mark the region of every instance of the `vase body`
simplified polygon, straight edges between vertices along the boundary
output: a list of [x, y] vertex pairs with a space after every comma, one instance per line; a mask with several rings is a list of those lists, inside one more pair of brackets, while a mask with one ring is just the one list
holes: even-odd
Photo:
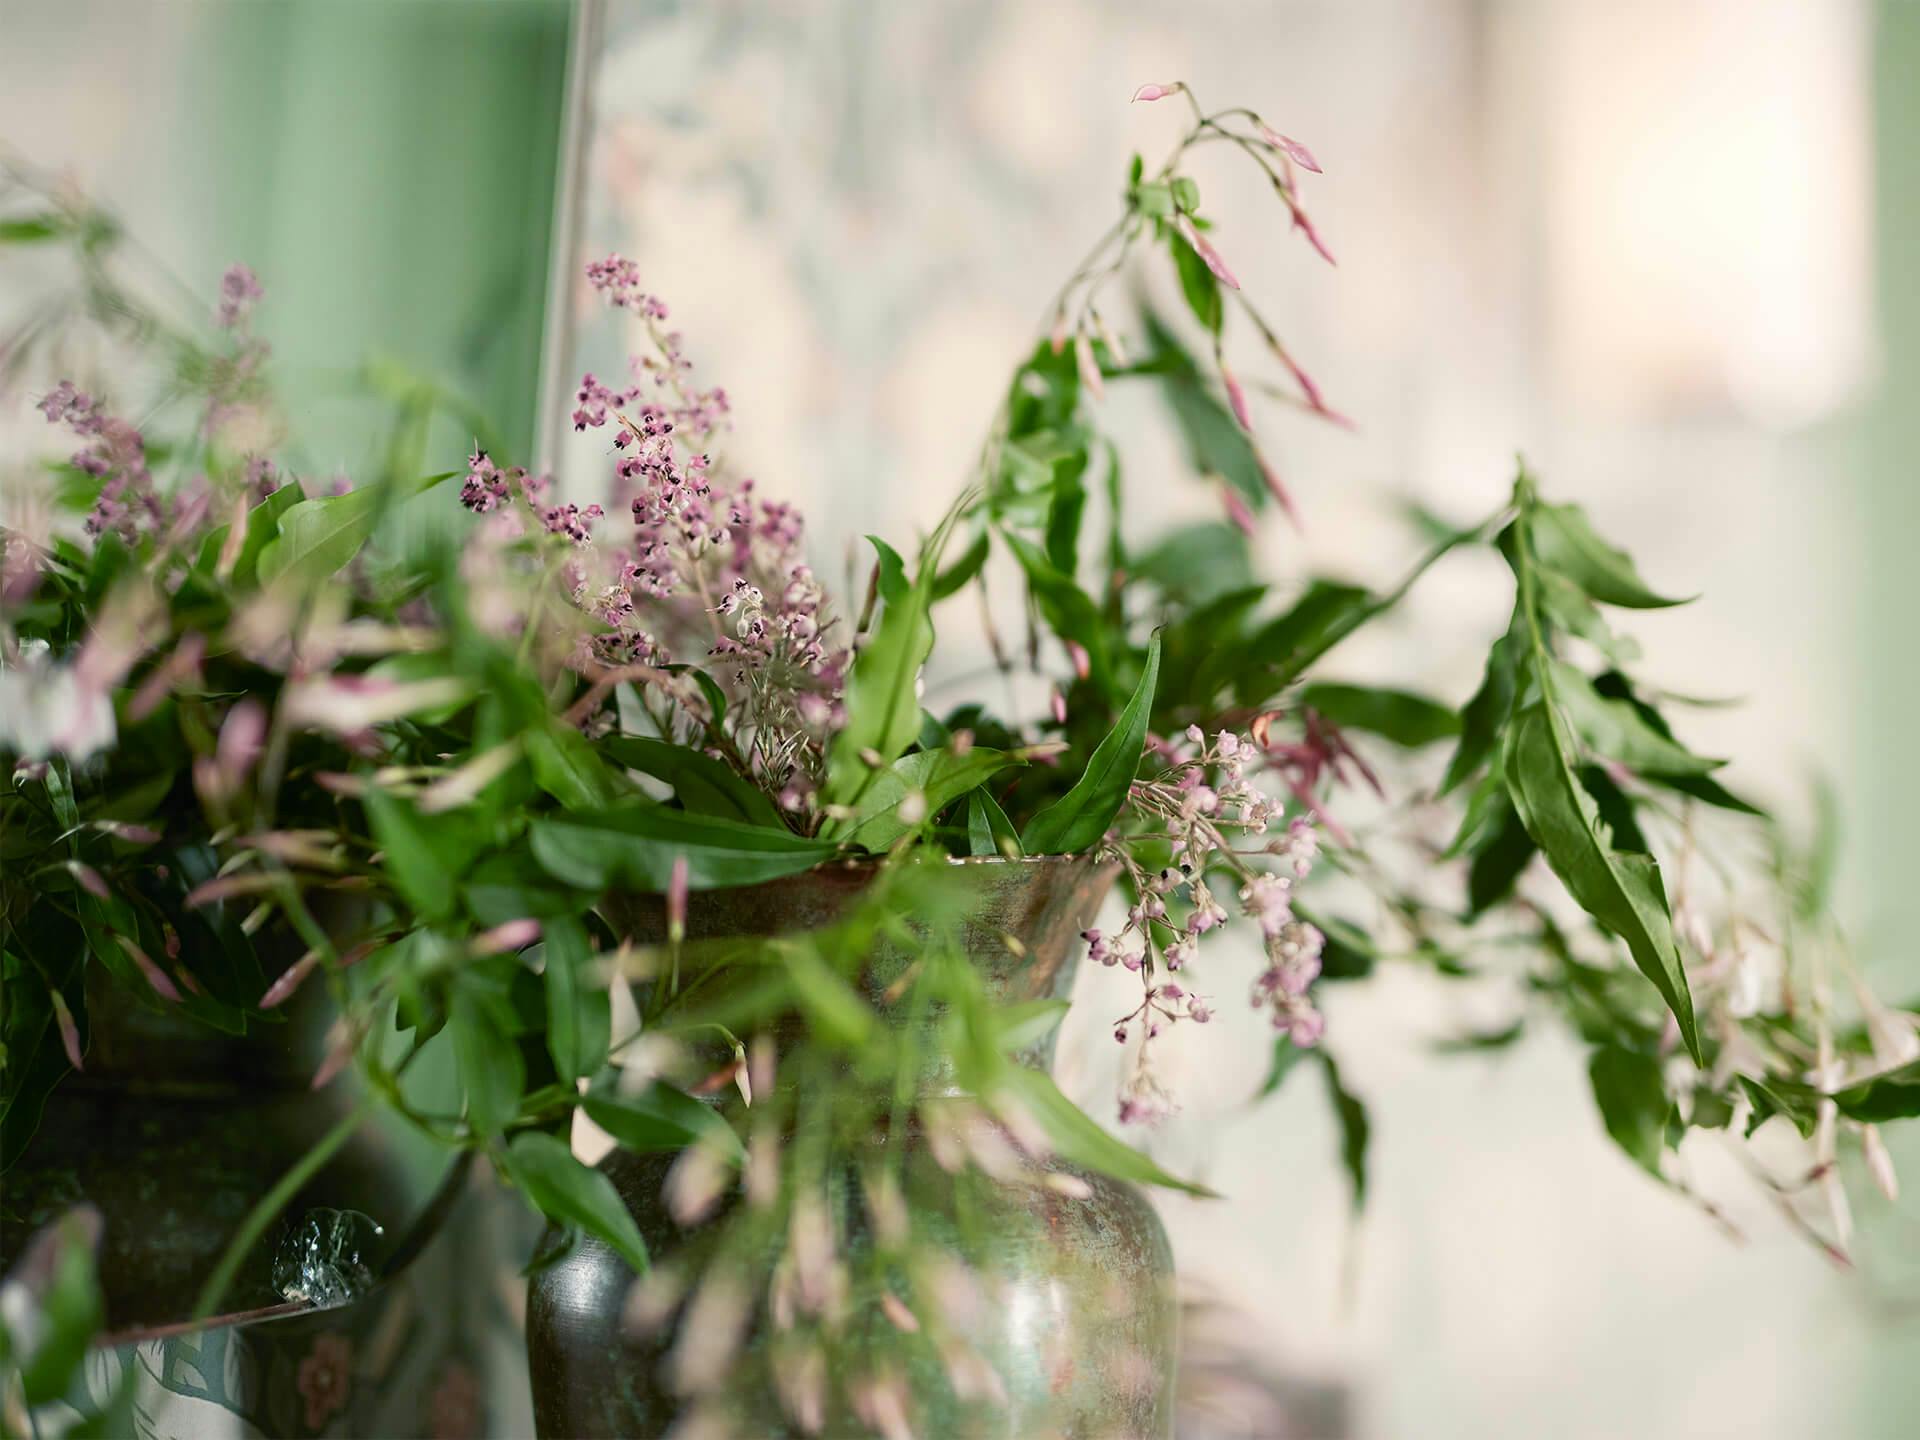
[[[1145, 1197], [1132, 1186], [1053, 1161], [1051, 1183], [966, 1181], [939, 1168], [916, 1120], [908, 1130], [901, 1187], [917, 1233], [964, 1261], [978, 1279], [982, 1303], [968, 1337], [997, 1378], [1005, 1401], [955, 1401], [931, 1352], [907, 1350], [906, 1375], [917, 1405], [914, 1434], [929, 1436], [1165, 1440], [1172, 1432], [1177, 1333], [1171, 1254], [1163, 1228]], [[603, 1242], [583, 1236], [564, 1257], [533, 1275], [528, 1298], [528, 1339], [537, 1430], [546, 1437], [666, 1435], [683, 1415], [663, 1369], [675, 1333], [633, 1334], [622, 1323], [634, 1272]], [[1088, 925], [1111, 879], [1081, 861], [969, 862], [974, 903], [966, 930], [968, 954], [1002, 1001], [1064, 997], [1071, 982], [1078, 931]], [[689, 936], [776, 934], [830, 923], [865, 884], [858, 867], [837, 868], [746, 891], [697, 894], [689, 914]], [[634, 1216], [656, 1263], [670, 1263], [685, 1239], [659, 1200], [673, 1157], [615, 1151], [601, 1165]], [[743, 1394], [727, 1393], [740, 1436], [802, 1436], [774, 1394]], [[848, 1265], [858, 1271], [870, 1245], [853, 1178], [863, 1156], [842, 1156], [849, 1200], [843, 1212]], [[644, 940], [656, 934], [657, 904], [643, 896], [626, 911], [627, 927]], [[863, 1435], [872, 1431], [848, 1412], [831, 1408], [819, 1433]], [[749, 1352], [774, 1343], [761, 1305], [745, 1341]], [[1045, 1064], [1044, 1046], [1026, 1059]]]
[[[105, 1326], [69, 1402], [98, 1408], [132, 1376], [134, 1433], [142, 1437], [180, 1435], [479, 1436], [499, 1403], [487, 1384], [502, 1351], [512, 1362], [519, 1350], [513, 1291], [488, 1281], [472, 1262], [475, 1234], [522, 1210], [453, 1178], [439, 1187], [414, 1173], [371, 1130], [362, 1130], [316, 1172], [244, 1260], [217, 1315], [202, 1323], [190, 1318], [199, 1292], [251, 1207], [355, 1104], [344, 1078], [316, 1092], [309, 1087], [331, 1013], [316, 985], [283, 1025], [260, 1026], [244, 1038], [227, 1035], [137, 1003], [111, 983], [90, 984], [88, 1065], [49, 1094], [36, 1134], [0, 1185], [0, 1271], [10, 1267], [35, 1232], [79, 1204], [100, 1212], [99, 1270]], [[305, 1225], [342, 1216], [358, 1266], [337, 1265], [341, 1282], [304, 1303], [285, 1294], [286, 1258]], [[57, 1402], [36, 1422], [60, 1434], [73, 1412]]]

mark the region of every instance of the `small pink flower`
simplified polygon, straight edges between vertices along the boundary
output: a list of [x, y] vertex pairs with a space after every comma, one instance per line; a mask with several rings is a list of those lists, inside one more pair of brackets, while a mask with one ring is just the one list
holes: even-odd
[[1187, 215], [1181, 214], [1176, 219], [1176, 227], [1218, 280], [1232, 289], [1240, 290], [1240, 284], [1211, 244], [1195, 226]]
[[297, 1386], [305, 1402], [305, 1420], [309, 1430], [318, 1430], [348, 1402], [351, 1384], [352, 1345], [346, 1336], [333, 1332], [325, 1332], [315, 1337], [311, 1351], [301, 1360], [297, 1373]]
[[1149, 83], [1141, 85], [1134, 93], [1130, 103], [1151, 102], [1170, 97], [1181, 92], [1185, 87], [1180, 81], [1167, 84]]

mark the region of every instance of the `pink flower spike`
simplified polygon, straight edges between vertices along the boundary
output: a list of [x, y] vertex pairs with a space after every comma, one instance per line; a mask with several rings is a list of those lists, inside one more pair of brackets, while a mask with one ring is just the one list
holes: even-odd
[[1082, 331], [1074, 336], [1075, 358], [1081, 383], [1097, 402], [1104, 400], [1104, 388], [1103, 377], [1090, 340]]
[[1245, 501], [1231, 485], [1223, 482], [1221, 488], [1225, 508], [1229, 519], [1244, 534], [1250, 538], [1256, 534], [1255, 517]]
[[1253, 428], [1244, 390], [1230, 369], [1223, 363], [1220, 368], [1233, 415], [1243, 430], [1251, 433]]
[[1130, 103], [1151, 102], [1170, 97], [1181, 92], [1185, 88], [1182, 82], [1175, 82], [1168, 84], [1149, 83], [1139, 86], [1132, 96]]
[[1188, 216], [1182, 214], [1175, 219], [1179, 231], [1205, 263], [1216, 279], [1236, 291], [1242, 287], [1212, 245], [1195, 227]]
[[1322, 168], [1307, 147], [1292, 139], [1275, 131], [1262, 122], [1259, 127], [1262, 139], [1272, 148], [1282, 153], [1307, 170], [1317, 174], [1323, 173]]
[[84, 1071], [83, 1056], [75, 1019], [62, 994], [56, 989], [48, 992], [54, 1010], [63, 1048], [69, 1063], [75, 1071]]
[[263, 994], [257, 1008], [264, 1010], [277, 1007], [290, 997], [318, 965], [320, 958], [319, 951], [308, 951], [276, 979]]
[[139, 969], [150, 985], [162, 998], [178, 1004], [182, 998], [175, 984], [140, 947], [126, 936], [115, 936], [121, 948]]
[[666, 911], [669, 939], [672, 944], [679, 944], [685, 939], [688, 904], [689, 878], [689, 864], [683, 853], [675, 857], [671, 868], [666, 897]]

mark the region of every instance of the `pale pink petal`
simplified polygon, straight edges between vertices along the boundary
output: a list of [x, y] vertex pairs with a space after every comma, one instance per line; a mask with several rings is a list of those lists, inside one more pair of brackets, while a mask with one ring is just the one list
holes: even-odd
[[274, 1008], [282, 1003], [294, 993], [319, 963], [320, 955], [318, 951], [309, 951], [279, 976], [268, 988], [257, 1004], [261, 1010]]
[[115, 936], [120, 947], [140, 970], [152, 988], [166, 1000], [177, 1003], [183, 999], [174, 983], [138, 945], [125, 936]]
[[1180, 81], [1168, 84], [1150, 83], [1140, 85], [1131, 98], [1132, 103], [1151, 102], [1170, 97], [1180, 92], [1184, 87]]
[[1103, 377], [1088, 336], [1082, 331], [1074, 336], [1075, 358], [1082, 386], [1098, 401], [1104, 399]]
[[50, 990], [49, 996], [54, 1009], [63, 1048], [70, 1065], [77, 1071], [84, 1071], [83, 1057], [76, 1023], [64, 997], [58, 990]]

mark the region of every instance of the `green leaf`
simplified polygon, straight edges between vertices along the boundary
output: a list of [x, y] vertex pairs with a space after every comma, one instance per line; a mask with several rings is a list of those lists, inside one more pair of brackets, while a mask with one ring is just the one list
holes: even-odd
[[309, 582], [323, 580], [349, 564], [390, 508], [453, 476], [451, 471], [404, 482], [369, 486], [340, 495], [301, 500], [279, 517], [277, 537], [260, 549], [256, 570], [263, 584], [288, 575]]
[[997, 1043], [1003, 1053], [1013, 1054], [1033, 1047], [1055, 1031], [1071, 1008], [1071, 1002], [1065, 999], [1038, 999], [994, 1007], [991, 1013]]
[[1310, 665], [1379, 610], [1377, 598], [1365, 588], [1324, 580], [1313, 580], [1290, 609], [1261, 627], [1248, 642], [1245, 665], [1240, 668], [1237, 692], [1243, 704], [1256, 704], [1278, 693]]
[[1672, 1104], [1666, 1092], [1658, 1061], [1651, 1057], [1616, 1046], [1604, 1046], [1594, 1051], [1589, 1069], [1594, 1096], [1609, 1135], [1638, 1164], [1656, 1178], [1661, 1178], [1660, 1159]]
[[[1266, 587], [1254, 585], [1249, 539], [1236, 526], [1222, 522], [1202, 522], [1172, 530], [1149, 549], [1137, 555], [1126, 568], [1131, 579], [1156, 585], [1177, 605], [1210, 608], [1229, 595], [1250, 597], [1257, 602]], [[1178, 614], [1169, 627], [1184, 625], [1189, 616]]]
[[650, 891], [665, 891], [677, 856], [687, 858], [690, 887], [700, 889], [748, 885], [809, 869], [832, 855], [838, 847], [831, 842], [800, 838], [789, 831], [667, 809], [661, 806], [639, 804], [537, 818], [530, 827], [531, 851], [541, 867], [557, 879], [593, 892], [615, 885]]
[[1023, 568], [1035, 602], [1048, 627], [1060, 637], [1074, 641], [1087, 650], [1092, 673], [1103, 679], [1107, 673], [1106, 632], [1096, 604], [1074, 579], [1057, 569], [1042, 548], [1013, 531], [1003, 531], [1003, 538]]
[[610, 1042], [611, 1018], [610, 996], [604, 984], [596, 983], [593, 953], [586, 930], [579, 918], [564, 916], [547, 920], [543, 927], [544, 980], [547, 1000], [547, 1042], [560, 1079], [569, 1082], [598, 1071], [606, 1061]]
[[1200, 194], [1198, 184], [1191, 179], [1183, 176], [1175, 176], [1170, 183], [1172, 198], [1178, 210], [1190, 214], [1198, 210], [1200, 203]]
[[920, 709], [916, 693], [917, 677], [933, 645], [934, 631], [929, 616], [931, 589], [941, 536], [928, 544], [914, 582], [898, 603], [887, 603], [870, 640], [857, 656], [845, 690], [846, 724], [831, 744], [825, 799], [829, 804], [856, 804], [876, 777], [869, 760], [877, 754], [881, 767], [891, 763], [912, 743], [918, 733]]
[[534, 778], [539, 787], [568, 808], [588, 808], [606, 805], [619, 796], [615, 780], [593, 746], [575, 728], [556, 718], [543, 726], [536, 725], [525, 732], [523, 738]]
[[507, 1174], [537, 1208], [556, 1223], [575, 1226], [605, 1241], [637, 1272], [648, 1267], [647, 1251], [634, 1219], [607, 1176], [579, 1162], [564, 1141], [543, 1132], [529, 1131], [516, 1136], [505, 1153]]
[[500, 1028], [484, 1000], [471, 985], [462, 985], [455, 991], [450, 1025], [456, 1062], [467, 1099], [467, 1120], [477, 1135], [490, 1136], [501, 1134], [515, 1120], [526, 1085], [525, 1064], [515, 1041]]
[[1640, 774], [1697, 777], [1724, 765], [1724, 761], [1698, 757], [1648, 724], [1634, 704], [1601, 695], [1584, 673], [1563, 662], [1552, 662], [1553, 691], [1573, 728], [1594, 751]]
[[1513, 805], [1503, 797], [1498, 816], [1474, 850], [1468, 878], [1469, 918], [1477, 917], [1507, 897], [1536, 851], [1536, 847]]
[[983, 527], [959, 559], [938, 574], [932, 588], [932, 600], [937, 601], [947, 598], [958, 591], [974, 579], [984, 567], [991, 549], [990, 531]]
[[[837, 822], [828, 832], [832, 837], [876, 851], [882, 851], [957, 800], [1007, 768], [1023, 762], [999, 750], [976, 747], [959, 756], [949, 749], [916, 752], [901, 759], [879, 775], [848, 821]], [[917, 792], [923, 797], [922, 821], [911, 825], [899, 818], [899, 807], [909, 794]]]
[[799, 943], [783, 947], [781, 958], [794, 997], [815, 1038], [857, 1054], [867, 1049], [878, 1021], [870, 1005], [850, 983], [824, 960], [811, 944]]
[[690, 812], [774, 828], [785, 828], [775, 805], [763, 791], [723, 761], [702, 752], [654, 738], [629, 735], [611, 735], [598, 742], [598, 748], [615, 763], [653, 777], [672, 787], [682, 806]]
[[1863, 1123], [1883, 1123], [1920, 1116], [1920, 1060], [1865, 1080], [1837, 1093], [1835, 1099], [1839, 1109], [1850, 1118]]
[[877, 586], [879, 595], [889, 605], [901, 603], [907, 596], [909, 584], [903, 559], [893, 547], [880, 537], [869, 534], [867, 538], [877, 552]]
[[1514, 803], [1529, 833], [1575, 900], [1600, 924], [1626, 942], [1639, 969], [1654, 983], [1678, 1022], [1682, 1038], [1697, 1064], [1702, 1060], [1690, 992], [1672, 931], [1671, 918], [1657, 862], [1649, 856], [1618, 853], [1602, 834], [1595, 803], [1577, 779], [1572, 741], [1557, 713], [1542, 701], [1522, 709], [1508, 735], [1503, 771]]
[[659, 1080], [635, 1095], [620, 1094], [617, 1081], [610, 1080], [594, 1084], [583, 1101], [587, 1116], [628, 1150], [636, 1152], [675, 1151], [703, 1141], [737, 1161], [744, 1160], [744, 1148], [735, 1131], [715, 1108]]
[[1219, 283], [1197, 251], [1174, 228], [1166, 229], [1168, 247], [1173, 259], [1183, 296], [1196, 320], [1212, 334], [1219, 334], [1224, 320], [1224, 309]]
[[[1271, 499], [1261, 462], [1250, 437], [1215, 394], [1193, 358], [1151, 310], [1146, 315], [1148, 339], [1153, 350], [1152, 367], [1160, 376], [1162, 392], [1185, 441], [1191, 463], [1198, 474], [1220, 476], [1258, 513]], [[1184, 286], [1190, 281], [1200, 289], [1203, 304], [1219, 305], [1218, 284], [1191, 247], [1177, 238], [1172, 242]], [[1208, 327], [1218, 331], [1218, 321]]]
[[1364, 1208], [1368, 1186], [1367, 1154], [1370, 1136], [1370, 1122], [1363, 1102], [1344, 1087], [1337, 1064], [1328, 1052], [1319, 1051], [1328, 1093], [1339, 1131], [1341, 1160], [1349, 1178], [1352, 1209], [1357, 1213]]
[[1394, 689], [1332, 683], [1307, 685], [1301, 692], [1301, 701], [1340, 727], [1375, 733], [1405, 748], [1418, 748], [1460, 734], [1461, 722], [1453, 710], [1421, 695]]
[[1144, 1154], [1109, 1134], [1062, 1094], [1048, 1075], [1041, 1071], [1009, 1064], [998, 1074], [998, 1089], [1019, 1103], [1043, 1129], [1057, 1154], [1068, 1162], [1122, 1180], [1180, 1190], [1200, 1197], [1217, 1198], [1214, 1191], [1171, 1175]]
[[969, 852], [976, 857], [1000, 855], [1010, 858], [1020, 858], [1024, 853], [1016, 830], [998, 802], [985, 789], [975, 789], [969, 797]]
[[1536, 504], [1530, 509], [1532, 546], [1539, 563], [1576, 584], [1595, 600], [1627, 608], [1662, 608], [1687, 603], [1685, 599], [1666, 598], [1654, 592], [1641, 580], [1629, 556], [1599, 537], [1582, 509], [1575, 505]]
[[384, 870], [401, 896], [423, 917], [436, 920], [450, 915], [458, 898], [458, 880], [473, 854], [458, 852], [450, 841], [466, 828], [459, 817], [423, 816], [410, 801], [371, 789], [362, 800], [375, 837], [381, 846]]
[[1294, 1044], [1290, 1037], [1283, 1033], [1276, 1036], [1270, 1066], [1257, 1098], [1265, 1098], [1275, 1093], [1302, 1059], [1312, 1053]]
[[67, 227], [64, 218], [52, 211], [45, 214], [0, 220], [0, 244], [27, 244], [43, 242], [64, 233]]
[[1152, 217], [1171, 217], [1176, 210], [1172, 188], [1167, 182], [1157, 182], [1135, 183], [1132, 190], [1132, 202], [1142, 214]]
[[1124, 805], [1143, 756], [1160, 661], [1160, 638], [1157, 633], [1150, 643], [1141, 679], [1117, 722], [1092, 755], [1083, 774], [1067, 794], [1031, 819], [1021, 838], [1026, 854], [1076, 854], [1090, 849], [1099, 842]]

